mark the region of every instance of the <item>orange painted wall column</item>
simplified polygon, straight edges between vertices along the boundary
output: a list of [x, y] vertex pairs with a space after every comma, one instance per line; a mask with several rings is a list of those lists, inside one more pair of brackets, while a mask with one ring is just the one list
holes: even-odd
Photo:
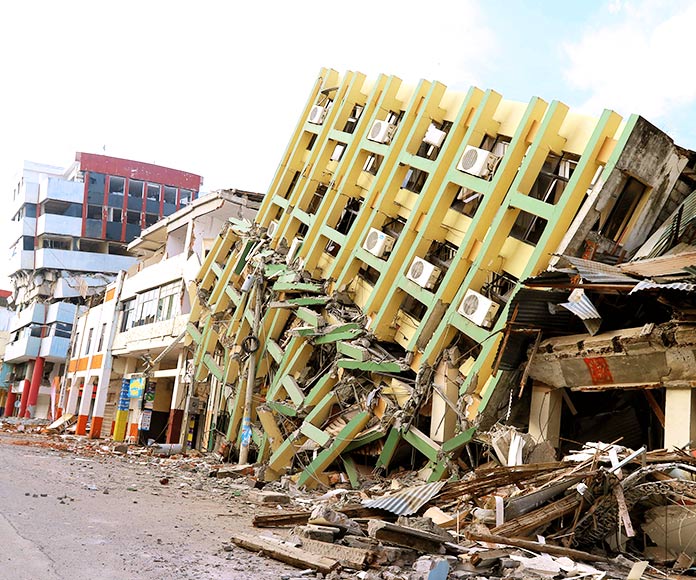
[[83, 388], [82, 398], [81, 398], [79, 411], [76, 428], [76, 435], [86, 435], [86, 429], [89, 418], [89, 414], [92, 401], [92, 395], [95, 387], [91, 381], [85, 381]]
[[22, 387], [20, 403], [20, 407], [18, 417], [24, 417], [26, 412], [29, 400], [30, 384], [30, 380], [32, 376], [34, 365], [34, 361], [28, 361], [25, 373], [25, 378], [21, 381]]

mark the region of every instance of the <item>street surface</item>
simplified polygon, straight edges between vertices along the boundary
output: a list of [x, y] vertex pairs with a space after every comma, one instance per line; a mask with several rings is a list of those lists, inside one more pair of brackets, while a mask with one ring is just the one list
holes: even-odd
[[260, 532], [251, 528], [251, 517], [258, 508], [246, 500], [243, 486], [228, 479], [209, 478], [203, 469], [182, 468], [175, 460], [139, 455], [115, 455], [105, 445], [99, 454], [80, 454], [46, 447], [46, 437], [0, 433], [0, 580], [187, 580], [231, 580], [276, 579], [299, 576], [300, 571], [234, 546], [229, 540], [234, 531]]

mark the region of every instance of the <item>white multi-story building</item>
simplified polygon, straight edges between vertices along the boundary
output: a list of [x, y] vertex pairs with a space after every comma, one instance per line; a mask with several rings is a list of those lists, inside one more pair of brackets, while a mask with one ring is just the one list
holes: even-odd
[[127, 246], [142, 230], [190, 203], [197, 197], [201, 182], [200, 176], [151, 164], [86, 153], [77, 153], [75, 162], [65, 169], [26, 161], [16, 180], [10, 208], [12, 219], [10, 234], [9, 277], [14, 290], [10, 300], [16, 312], [10, 324], [10, 337], [4, 361], [12, 364], [10, 399], [20, 397], [19, 416], [54, 417], [58, 382], [67, 353], [72, 331], [80, 307], [87, 297], [103, 290], [121, 270], [129, 268], [137, 259], [127, 254]]
[[[108, 287], [103, 299], [78, 318], [69, 362], [59, 402], [60, 413], [78, 415], [76, 433], [96, 438], [113, 433], [115, 439], [137, 438], [139, 434], [160, 442], [177, 443], [191, 431], [192, 439], [197, 433], [197, 414], [191, 413], [190, 427], [185, 415], [186, 401], [194, 394], [184, 377], [190, 356], [184, 346], [183, 339], [191, 310], [190, 293], [198, 291], [193, 281], [209, 248], [230, 218], [253, 220], [262, 198], [258, 193], [224, 190], [206, 195], [147, 229], [129, 245], [129, 251], [139, 257], [138, 262]], [[143, 381], [144, 391], [131, 390], [131, 385]]]

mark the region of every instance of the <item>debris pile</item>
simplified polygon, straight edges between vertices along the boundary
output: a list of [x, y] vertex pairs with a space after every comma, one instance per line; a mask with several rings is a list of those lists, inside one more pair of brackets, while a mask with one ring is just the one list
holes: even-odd
[[[232, 539], [238, 545], [297, 566], [340, 577], [338, 570], [363, 571], [360, 577], [402, 579], [479, 577], [492, 578], [625, 578], [635, 564], [638, 579], [649, 562], [673, 574], [688, 571], [696, 558], [696, 519], [692, 507], [696, 501], [696, 458], [685, 452], [630, 450], [613, 444], [589, 444], [560, 462], [506, 466], [486, 464], [468, 473], [461, 480], [402, 487], [397, 476], [370, 490], [327, 493], [315, 500], [313, 510], [256, 515], [253, 522], [257, 528], [292, 527], [288, 540], [267, 533], [238, 535]], [[378, 496], [369, 495], [388, 486], [398, 490]]]
[[[435, 367], [413, 359], [415, 355], [394, 342], [379, 340], [370, 330], [370, 320], [346, 295], [310, 278], [286, 247], [283, 251], [264, 249], [267, 239], [250, 223], [225, 228], [202, 270], [188, 333], [196, 348], [193, 362], [195, 391], [208, 385], [211, 392], [222, 392], [229, 405], [224, 411], [227, 438], [234, 448], [249, 444], [253, 461], [265, 464], [264, 480], [272, 482], [287, 474], [295, 474], [297, 485], [308, 489], [347, 480], [355, 488], [375, 470], [387, 470], [396, 455], [413, 457], [408, 462], [425, 480], [437, 481], [460, 470], [456, 458], [475, 433], [456, 405], [460, 389], [474, 360], [456, 344], [445, 350]], [[250, 392], [249, 416], [245, 418], [245, 405]]]

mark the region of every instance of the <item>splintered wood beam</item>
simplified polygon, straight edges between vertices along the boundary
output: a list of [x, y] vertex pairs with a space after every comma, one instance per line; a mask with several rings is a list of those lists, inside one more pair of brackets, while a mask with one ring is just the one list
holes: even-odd
[[576, 510], [583, 500], [582, 496], [576, 493], [547, 504], [533, 511], [527, 513], [505, 522], [491, 530], [491, 533], [503, 536], [512, 536], [516, 537], [523, 536], [541, 526], [555, 520]]
[[441, 553], [443, 551], [443, 545], [446, 540], [436, 534], [383, 521], [375, 520], [368, 521], [368, 535], [378, 540], [392, 544], [417, 550], [417, 551], [427, 553]]
[[572, 559], [584, 561], [607, 562], [612, 562], [609, 558], [589, 553], [582, 551], [549, 544], [515, 538], [510, 538], [500, 535], [470, 532], [466, 532], [466, 538], [469, 540], [511, 546], [548, 554], [562, 556], [566, 556]]
[[338, 560], [324, 556], [315, 554], [279, 540], [278, 541], [258, 536], [237, 534], [232, 537], [232, 542], [243, 548], [259, 552], [267, 556], [277, 560], [303, 569], [310, 568], [324, 574], [328, 574], [333, 570], [340, 567]]

